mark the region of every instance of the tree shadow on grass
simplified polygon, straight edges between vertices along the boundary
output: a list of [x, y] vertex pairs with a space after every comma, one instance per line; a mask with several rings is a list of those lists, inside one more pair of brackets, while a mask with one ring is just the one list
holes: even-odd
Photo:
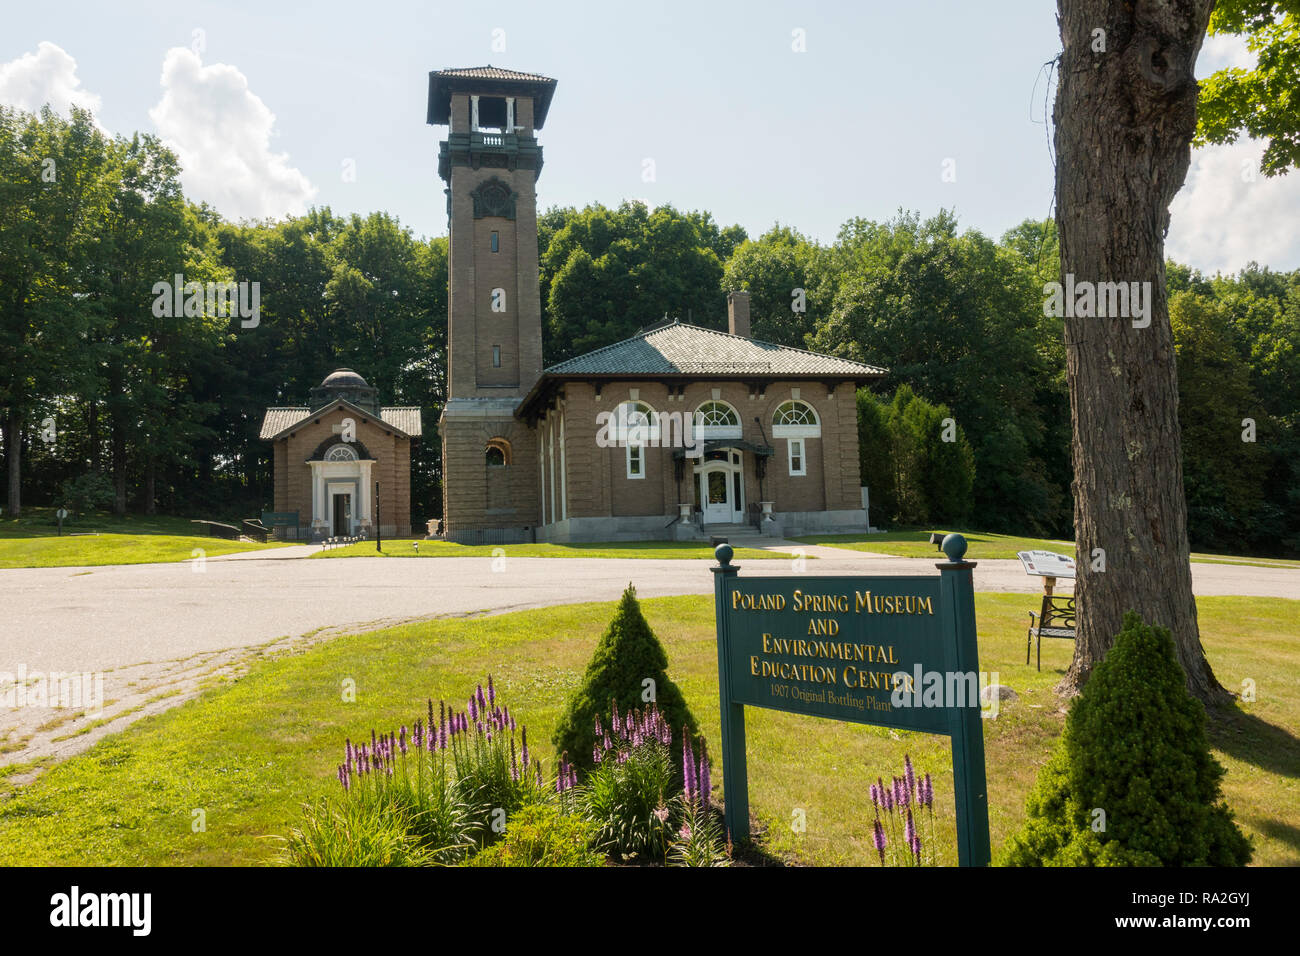
[[1300, 739], [1284, 728], [1276, 726], [1234, 707], [1212, 711], [1207, 725], [1207, 735], [1212, 745], [1236, 759], [1249, 763], [1269, 772], [1292, 778], [1300, 778]]
[[1300, 852], [1300, 827], [1279, 821], [1265, 819], [1256, 817], [1251, 817], [1248, 822], [1256, 829], [1270, 839], [1275, 840], [1288, 846], [1295, 851]]

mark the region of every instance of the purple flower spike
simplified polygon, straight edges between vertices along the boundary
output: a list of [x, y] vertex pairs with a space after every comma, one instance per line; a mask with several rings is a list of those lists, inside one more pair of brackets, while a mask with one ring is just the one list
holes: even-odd
[[685, 796], [688, 801], [692, 801], [695, 797], [696, 783], [695, 776], [696, 770], [693, 749], [689, 739], [689, 728], [683, 727], [683, 767]]
[[476, 687], [475, 698], [480, 707], [486, 707], [487, 703], [484, 693], [482, 685], [480, 684]]
[[495, 704], [496, 696], [492, 677], [489, 673], [488, 678], [488, 701], [489, 705]]
[[932, 781], [929, 773], [924, 776], [925, 806], [932, 809], [934, 795]]
[[885, 850], [888, 843], [884, 830], [880, 820], [876, 819], [874, 822], [873, 833], [873, 839], [874, 845], [880, 857], [883, 866], [885, 862]]
[[399, 744], [400, 753], [404, 757], [408, 754], [407, 736], [407, 729], [406, 725], [402, 725], [400, 729]]
[[910, 755], [905, 755], [905, 768], [904, 779], [906, 788], [910, 796], [916, 792], [916, 777], [913, 766], [910, 760]]
[[917, 834], [912, 814], [910, 807], [906, 812], [906, 821], [904, 838], [906, 843], [909, 848], [913, 847], [914, 840]]
[[701, 751], [700, 768], [700, 782], [701, 802], [706, 811], [710, 805], [711, 783], [711, 774], [709, 761], [707, 755], [702, 745]]

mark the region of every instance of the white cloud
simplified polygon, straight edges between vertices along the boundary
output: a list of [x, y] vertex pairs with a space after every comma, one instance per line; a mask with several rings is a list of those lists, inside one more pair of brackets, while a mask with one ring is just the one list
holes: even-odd
[[1249, 50], [1246, 38], [1238, 34], [1218, 34], [1206, 37], [1196, 64], [1195, 74], [1199, 80], [1220, 69], [1229, 68], [1254, 69], [1257, 59], [1256, 55]]
[[0, 64], [0, 103], [37, 113], [47, 103], [56, 112], [67, 115], [72, 103], [95, 114], [101, 107], [101, 97], [81, 87], [75, 58], [53, 42], [41, 41], [35, 53], [27, 53], [7, 63]]
[[164, 91], [161, 101], [148, 112], [164, 142], [177, 153], [183, 168], [182, 181], [188, 197], [207, 202], [229, 218], [260, 218], [302, 214], [318, 191], [303, 173], [290, 165], [287, 153], [272, 153], [270, 145], [275, 116], [261, 99], [249, 89], [247, 78], [235, 67], [224, 63], [205, 66], [191, 49], [171, 48], [164, 59], [161, 81]]
[[1185, 185], [1171, 204], [1171, 223], [1165, 251], [1172, 258], [1212, 274], [1216, 271], [1236, 272], [1252, 260], [1278, 271], [1300, 268], [1300, 233], [1294, 227], [1300, 220], [1300, 170], [1278, 177], [1265, 177], [1258, 169], [1264, 146], [1261, 141], [1244, 139], [1236, 143], [1195, 150]]

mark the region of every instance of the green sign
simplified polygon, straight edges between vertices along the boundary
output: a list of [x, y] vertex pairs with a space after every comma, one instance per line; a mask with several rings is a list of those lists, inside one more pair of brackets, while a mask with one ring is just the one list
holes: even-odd
[[762, 576], [742, 579], [726, 543], [716, 549], [715, 585], [726, 824], [733, 840], [748, 839], [748, 801], [743, 707], [756, 706], [835, 719], [948, 735], [952, 737], [959, 859], [962, 865], [988, 865], [990, 852], [972, 576], [975, 563], [962, 561], [967, 545], [961, 535], [949, 535], [942, 545], [950, 561], [937, 564], [939, 576]]
[[263, 512], [261, 518], [262, 525], [269, 528], [276, 527], [297, 527], [299, 522], [299, 513], [295, 511], [293, 512]]

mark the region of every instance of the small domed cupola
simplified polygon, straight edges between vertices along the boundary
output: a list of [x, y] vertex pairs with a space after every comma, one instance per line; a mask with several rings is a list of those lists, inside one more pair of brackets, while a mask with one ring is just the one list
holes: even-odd
[[311, 390], [310, 399], [310, 407], [314, 411], [325, 406], [337, 399], [342, 399], [378, 415], [380, 411], [377, 388], [370, 386], [360, 374], [349, 368], [341, 368], [333, 371], [322, 381], [321, 385]]

